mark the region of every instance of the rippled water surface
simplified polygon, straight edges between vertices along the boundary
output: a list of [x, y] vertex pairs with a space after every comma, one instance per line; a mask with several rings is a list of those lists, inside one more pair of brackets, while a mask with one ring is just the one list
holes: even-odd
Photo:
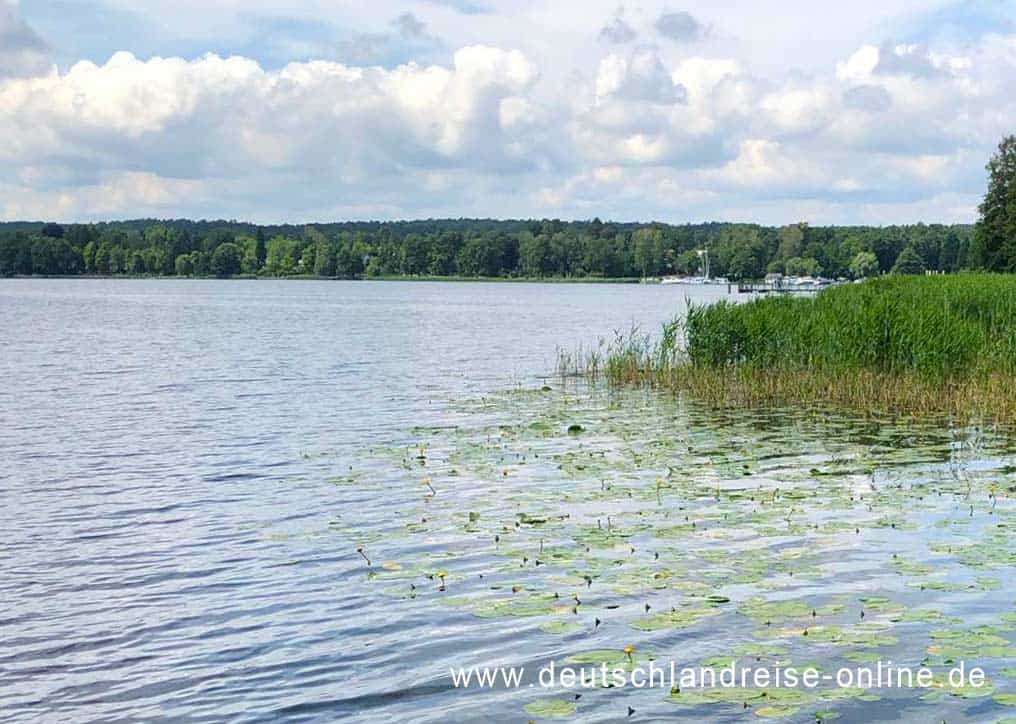
[[[0, 653], [0, 708], [11, 720], [264, 719], [391, 721], [521, 721], [554, 712], [574, 721], [651, 721], [666, 715], [721, 722], [765, 717], [804, 722], [838, 715], [841, 721], [999, 721], [1014, 691], [1014, 461], [1009, 436], [992, 429], [863, 421], [815, 411], [720, 412], [645, 392], [618, 393], [553, 377], [557, 352], [639, 324], [650, 331], [682, 309], [685, 295], [716, 299], [721, 289], [595, 285], [188, 281], [0, 280], [2, 475], [7, 528], [0, 554], [5, 648]], [[987, 670], [991, 686], [974, 692], [941, 685], [930, 691], [700, 692], [596, 688], [574, 693], [527, 686], [546, 662], [609, 661], [626, 668], [651, 659], [685, 666], [731, 659], [769, 665], [812, 663], [824, 670], [879, 658], [943, 671], [960, 658]], [[522, 689], [453, 689], [449, 666], [525, 665]]]

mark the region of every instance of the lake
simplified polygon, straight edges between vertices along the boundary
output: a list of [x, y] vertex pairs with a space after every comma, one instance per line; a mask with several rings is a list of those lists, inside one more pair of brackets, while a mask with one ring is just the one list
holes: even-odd
[[[575, 721], [650, 721], [669, 715], [716, 721], [745, 720], [748, 710], [783, 721], [997, 721], [1006, 715], [1016, 659], [1014, 455], [1009, 434], [993, 428], [859, 419], [825, 410], [722, 411], [644, 391], [616, 391], [555, 375], [559, 350], [591, 349], [616, 331], [656, 331], [686, 304], [726, 297], [726, 287], [581, 284], [53, 279], [0, 281], [2, 474], [7, 530], [1, 551], [4, 648], [0, 655], [0, 707], [11, 721], [209, 720], [522, 721], [552, 716]], [[936, 688], [876, 692], [864, 687], [696, 692], [595, 686], [574, 692], [534, 685], [540, 666], [608, 662], [627, 670], [651, 660], [680, 666], [734, 660], [772, 666], [812, 664], [825, 673], [882, 659], [935, 669]], [[499, 665], [526, 666], [522, 687], [454, 688], [449, 668]], [[959, 659], [985, 669], [991, 688], [943, 686], [940, 677]]]

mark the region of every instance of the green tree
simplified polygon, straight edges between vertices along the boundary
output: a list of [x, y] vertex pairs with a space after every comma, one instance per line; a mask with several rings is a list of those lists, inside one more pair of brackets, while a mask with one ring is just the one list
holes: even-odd
[[[582, 263], [583, 268], [587, 274], [606, 277], [617, 276], [617, 261], [615, 257], [612, 238], [600, 236], [599, 229], [594, 225], [592, 234], [582, 240], [580, 247], [584, 247], [585, 251]], [[600, 222], [597, 218], [594, 222]]]
[[84, 246], [82, 250], [82, 255], [86, 271], [90, 273], [95, 273], [95, 259], [97, 250], [94, 242], [88, 241]]
[[541, 277], [551, 273], [553, 269], [553, 262], [549, 238], [543, 234], [534, 234], [526, 232], [520, 236], [519, 250], [521, 271], [524, 276], [533, 277]]
[[294, 258], [296, 253], [296, 241], [283, 236], [275, 236], [267, 242], [267, 255], [264, 267], [269, 274], [279, 276], [289, 274], [295, 270]]
[[127, 260], [127, 255], [125, 249], [121, 246], [113, 246], [109, 248], [109, 272], [113, 274], [119, 274], [125, 272], [127, 268], [126, 264]]
[[822, 272], [822, 268], [816, 259], [805, 257], [793, 257], [786, 260], [784, 266], [786, 274], [792, 276], [819, 276]]
[[95, 251], [94, 256], [94, 265], [92, 271], [99, 274], [107, 274], [111, 272], [110, 263], [110, 247], [105, 244], [101, 244]]
[[256, 255], [256, 249], [252, 247], [250, 248], [245, 248], [243, 254], [243, 258], [241, 262], [241, 270], [243, 274], [255, 275], [259, 271], [259, 267]]
[[31, 270], [33, 274], [50, 275], [75, 274], [81, 270], [82, 264], [80, 253], [61, 237], [49, 236], [37, 236], [31, 246]]
[[462, 245], [462, 234], [455, 232], [443, 232], [436, 236], [430, 245], [427, 262], [427, 272], [435, 275], [451, 275], [455, 273], [455, 258]]
[[650, 227], [644, 227], [635, 231], [632, 235], [632, 241], [634, 249], [634, 262], [643, 277], [653, 276], [663, 272], [663, 235], [661, 229]]
[[66, 228], [63, 237], [75, 247], [83, 249], [86, 244], [94, 242], [98, 235], [94, 226], [83, 224], [73, 224]]
[[200, 250], [196, 250], [190, 254], [192, 275], [202, 277], [209, 276], [211, 272], [210, 263], [210, 254]]
[[678, 255], [675, 262], [675, 271], [680, 274], [688, 276], [693, 276], [699, 274], [703, 263], [701, 257], [696, 250], [688, 250]]
[[179, 254], [175, 260], [175, 274], [182, 277], [191, 276], [193, 273], [193, 264], [190, 254]]
[[758, 257], [749, 246], [741, 246], [736, 249], [729, 263], [727, 274], [732, 278], [736, 280], [749, 279], [756, 279], [762, 276], [762, 269]]
[[218, 245], [212, 254], [210, 264], [210, 270], [216, 277], [223, 278], [227, 278], [239, 273], [241, 269], [242, 255], [240, 248], [234, 242], [225, 242]]
[[143, 254], [139, 251], [131, 251], [127, 258], [127, 270], [129, 273], [137, 275], [143, 274], [147, 271]]
[[332, 277], [336, 275], [336, 271], [337, 261], [335, 248], [330, 242], [326, 240], [319, 240], [316, 245], [314, 260], [314, 272], [317, 276], [328, 277]]
[[[814, 273], [816, 263], [827, 276], [855, 275], [850, 263], [863, 251], [875, 254], [880, 270], [890, 270], [908, 245], [922, 258], [928, 269], [949, 271], [987, 266], [989, 256], [995, 269], [1016, 271], [1016, 243], [1005, 232], [997, 244], [988, 232], [1011, 191], [999, 194], [1000, 182], [993, 185], [993, 197], [1003, 201], [984, 205], [985, 215], [976, 233], [974, 225], [919, 224], [882, 227], [811, 227], [801, 223], [783, 227], [719, 223], [680, 225], [582, 222], [457, 219], [392, 222], [349, 222], [306, 226], [296, 238], [290, 226], [285, 234], [264, 242], [267, 230], [239, 222], [175, 220], [155, 223], [132, 221], [48, 226], [0, 224], [0, 274], [67, 273], [139, 273], [173, 275], [180, 255], [188, 256], [194, 276], [209, 276], [212, 252], [223, 243], [233, 243], [242, 251], [241, 272], [248, 274], [328, 274], [334, 268], [336, 276], [357, 277], [369, 266], [368, 274], [450, 274], [504, 276], [631, 276], [697, 272], [696, 249], [709, 248], [712, 274], [758, 276], [767, 271]], [[1003, 179], [1011, 144], [1005, 145], [992, 165], [996, 179]], [[258, 235], [264, 244], [264, 266], [259, 262]]]
[[412, 275], [424, 274], [427, 270], [429, 262], [430, 240], [418, 234], [409, 234], [403, 240], [401, 274]]
[[908, 245], [900, 254], [891, 270], [892, 274], [921, 274], [926, 270], [926, 265], [925, 261], [913, 246]]
[[869, 251], [861, 251], [854, 255], [849, 266], [849, 273], [854, 279], [859, 279], [877, 275], [879, 272], [879, 266], [878, 259], [874, 253]]
[[779, 233], [779, 257], [784, 260], [799, 256], [803, 248], [804, 241], [807, 224], [801, 223], [788, 225], [780, 228]]
[[470, 237], [459, 252], [457, 259], [457, 266], [460, 272], [466, 275], [495, 277], [501, 273], [504, 261], [504, 251], [500, 239], [490, 235], [483, 234]]
[[258, 227], [255, 239], [255, 252], [256, 270], [260, 270], [265, 264], [267, 254], [266, 247], [266, 241], [264, 231], [261, 227]]
[[202, 250], [209, 253], [213, 252], [221, 245], [227, 243], [235, 243], [234, 233], [229, 228], [218, 228], [207, 234], [202, 240]]
[[59, 224], [50, 222], [44, 225], [41, 230], [41, 235], [53, 238], [64, 238], [64, 228]]
[[977, 223], [975, 234], [979, 265], [993, 271], [1016, 271], [1016, 135], [1009, 135], [1002, 140], [986, 167], [989, 174], [987, 193], [979, 207], [980, 217]]
[[169, 267], [167, 259], [168, 255], [165, 246], [151, 246], [143, 250], [144, 261], [146, 269], [153, 274], [166, 274]]

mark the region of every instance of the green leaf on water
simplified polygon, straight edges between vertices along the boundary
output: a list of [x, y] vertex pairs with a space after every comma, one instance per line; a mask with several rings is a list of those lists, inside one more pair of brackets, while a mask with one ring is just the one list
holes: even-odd
[[565, 619], [555, 619], [541, 624], [540, 628], [545, 632], [555, 634], [565, 634], [572, 633], [583, 630], [583, 625], [576, 621]]
[[608, 668], [626, 668], [635, 664], [652, 661], [655, 657], [651, 654], [633, 651], [631, 655], [620, 649], [595, 649], [577, 653], [567, 657], [566, 662], [574, 664], [588, 664], [595, 665], [606, 664]]
[[633, 629], [648, 631], [663, 629], [687, 627], [693, 625], [705, 617], [717, 614], [717, 610], [713, 608], [676, 608], [671, 610], [652, 614], [635, 619], [629, 624]]
[[791, 716], [799, 710], [799, 707], [787, 706], [767, 705], [754, 710], [755, 715], [765, 718], [782, 718]]
[[561, 699], [545, 699], [533, 702], [525, 706], [525, 711], [534, 716], [551, 718], [568, 717], [575, 713], [576, 709], [576, 704], [572, 701]]

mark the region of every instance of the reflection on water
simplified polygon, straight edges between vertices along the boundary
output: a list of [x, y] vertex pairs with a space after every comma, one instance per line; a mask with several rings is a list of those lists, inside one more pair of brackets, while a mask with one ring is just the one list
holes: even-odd
[[[449, 700], [440, 710], [468, 718], [496, 710], [505, 719], [538, 711], [548, 697], [572, 703], [581, 720], [618, 721], [631, 708], [651, 719], [678, 714], [721, 721], [751, 709], [762, 716], [805, 722], [837, 715], [847, 721], [961, 721], [1003, 716], [1007, 707], [992, 696], [1012, 690], [1016, 612], [1011, 599], [1016, 548], [1009, 532], [1016, 523], [1010, 440], [993, 431], [860, 420], [820, 413], [714, 411], [644, 393], [615, 394], [582, 388], [521, 390], [464, 404], [453, 428], [425, 429], [381, 451], [393, 470], [382, 479], [351, 476], [334, 483], [387, 499], [393, 514], [386, 526], [354, 509], [336, 524], [374, 560], [361, 566], [368, 606], [387, 596], [392, 614], [421, 629], [404, 648], [416, 662], [426, 661], [428, 687], [444, 682]], [[463, 695], [449, 690], [448, 667], [500, 664], [526, 665], [531, 683], [546, 662], [622, 662], [626, 645], [643, 657], [687, 667], [730, 661], [757, 667], [815, 666], [827, 673], [880, 661], [935, 671], [938, 684], [958, 660], [985, 669], [991, 687], [895, 691], [842, 690], [832, 683], [813, 692], [742, 689], [709, 693], [595, 689], [574, 700], [571, 692], [524, 689]]]
[[[553, 369], [555, 350], [640, 322], [649, 330], [679, 311], [684, 299], [666, 287], [561, 285], [52, 280], [0, 282], [3, 488], [9, 523], [1, 553], [4, 642], [0, 704], [11, 719], [281, 718], [378, 721], [526, 720], [534, 702], [568, 695], [559, 691], [452, 690], [448, 666], [544, 663], [632, 645], [636, 656], [693, 665], [718, 657], [815, 663], [825, 669], [882, 656], [901, 664], [942, 666], [953, 657], [975, 662], [989, 672], [993, 694], [948, 690], [772, 700], [766, 713], [789, 721], [815, 721], [815, 711], [835, 711], [842, 721], [996, 721], [1007, 709], [992, 695], [1013, 691], [1013, 459], [1006, 437], [996, 431], [868, 422], [818, 412], [722, 413], [644, 393], [615, 394], [539, 378]], [[611, 721], [679, 715], [717, 721], [744, 719], [745, 693], [706, 703], [664, 691], [602, 689], [574, 699], [576, 721]]]

